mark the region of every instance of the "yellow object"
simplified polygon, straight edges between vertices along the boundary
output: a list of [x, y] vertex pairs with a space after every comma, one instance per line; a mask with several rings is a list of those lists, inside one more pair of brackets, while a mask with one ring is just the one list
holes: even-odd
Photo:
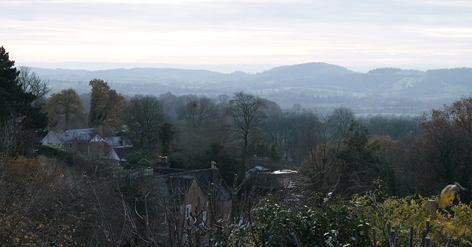
[[454, 185], [448, 185], [442, 190], [439, 201], [439, 205], [441, 208], [445, 208], [447, 206], [451, 205], [454, 199], [455, 192], [459, 190], [465, 190], [461, 185], [456, 182]]

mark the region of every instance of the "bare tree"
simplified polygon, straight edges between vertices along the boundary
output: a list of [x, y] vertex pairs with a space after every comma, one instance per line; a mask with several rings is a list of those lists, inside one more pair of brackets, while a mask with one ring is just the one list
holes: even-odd
[[247, 94], [242, 92], [237, 92], [230, 101], [229, 115], [231, 116], [232, 122], [232, 130], [235, 135], [241, 142], [241, 161], [243, 168], [246, 165], [247, 151], [248, 146], [257, 134], [260, 125], [265, 116], [263, 109], [265, 106], [265, 102], [258, 97], [251, 94]]
[[217, 98], [217, 103], [220, 104], [227, 104], [229, 100], [230, 99], [228, 95], [224, 94], [225, 95], [218, 95]]
[[217, 114], [217, 109], [216, 105], [207, 98], [206, 97], [200, 98], [195, 97], [179, 109], [179, 117], [185, 120], [187, 126], [195, 132], [197, 132], [201, 129], [206, 127], [210, 127], [212, 125], [212, 121]]
[[430, 119], [424, 118], [420, 124], [423, 133], [418, 141], [417, 146], [422, 163], [421, 169], [419, 172], [420, 178], [424, 181], [423, 184], [435, 184], [429, 188], [439, 190], [441, 185], [457, 182], [467, 187], [472, 186], [472, 166], [470, 165], [472, 144], [472, 97], [468, 97], [455, 102], [450, 105], [445, 105], [443, 109], [432, 109]]
[[310, 179], [310, 185], [314, 187], [315, 190], [320, 191], [328, 191], [333, 184], [336, 175], [336, 166], [338, 162], [338, 155], [341, 149], [342, 143], [341, 139], [331, 142], [329, 136], [329, 126], [327, 122], [323, 120], [322, 124], [319, 124], [317, 130], [317, 136], [318, 144], [310, 151], [308, 155], [303, 161], [301, 166], [302, 172]]
[[329, 124], [332, 129], [332, 134], [334, 139], [339, 139], [343, 138], [348, 131], [351, 124], [352, 120], [354, 120], [354, 114], [349, 108], [343, 107], [339, 107], [341, 108], [336, 108], [329, 118]]
[[32, 103], [34, 107], [44, 106], [45, 97], [52, 89], [48, 87], [49, 85], [49, 81], [40, 78], [36, 73], [31, 71], [31, 68], [27, 67], [19, 67], [19, 74], [17, 78], [19, 83], [22, 85], [23, 91], [31, 93], [36, 96], [36, 100]]
[[164, 122], [164, 118], [162, 106], [155, 96], [146, 96], [138, 95], [129, 100], [125, 105], [124, 116], [124, 120], [127, 127], [127, 134], [140, 149], [151, 154], [157, 152], [157, 146], [159, 139], [159, 127]]

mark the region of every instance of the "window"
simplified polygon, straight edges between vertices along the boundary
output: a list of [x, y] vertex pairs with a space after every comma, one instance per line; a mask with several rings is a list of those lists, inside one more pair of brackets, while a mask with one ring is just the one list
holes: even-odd
[[160, 224], [167, 224], [167, 214], [164, 214], [164, 221]]
[[192, 205], [191, 204], [187, 204], [186, 207], [186, 218], [189, 219], [191, 217], [190, 212], [191, 214]]

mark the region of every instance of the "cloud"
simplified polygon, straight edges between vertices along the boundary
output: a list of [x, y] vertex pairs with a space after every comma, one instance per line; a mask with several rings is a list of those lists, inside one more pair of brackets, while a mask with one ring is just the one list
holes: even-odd
[[[60, 1], [56, 0], [34, 1], [0, 1], [2, 42], [23, 54], [22, 60], [48, 62], [40, 59], [53, 59], [57, 61], [86, 61], [86, 59], [99, 61], [132, 60], [136, 62], [173, 63], [195, 61], [204, 56], [209, 60], [224, 63], [247, 62], [275, 63], [273, 61], [305, 61], [310, 59], [318, 61], [383, 61], [389, 59], [394, 62], [428, 60], [435, 56], [440, 60], [452, 54], [460, 61], [467, 61], [465, 56], [471, 54], [472, 6], [465, 1], [427, 1], [423, 0], [399, 1], [346, 0], [304, 1], [268, 1], [230, 0], [208, 1], [185, 0], [177, 1], [100, 1], [84, 0]], [[452, 47], [462, 52], [451, 51]]]

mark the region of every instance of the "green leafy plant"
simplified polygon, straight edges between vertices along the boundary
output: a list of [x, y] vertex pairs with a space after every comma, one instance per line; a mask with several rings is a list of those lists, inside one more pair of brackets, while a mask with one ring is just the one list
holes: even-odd
[[426, 221], [429, 221], [430, 227], [428, 234], [433, 245], [438, 246], [444, 246], [449, 240], [453, 246], [468, 246], [472, 245], [472, 210], [471, 206], [461, 202], [445, 210], [439, 209], [433, 214], [428, 213], [427, 208], [428, 200], [434, 200], [433, 198], [423, 197], [419, 195], [402, 198], [393, 197], [383, 198], [381, 193], [376, 192], [372, 192], [362, 196], [357, 196], [352, 200], [360, 205], [360, 209], [365, 211], [365, 215], [368, 215], [368, 220], [376, 231], [376, 236], [377, 246], [388, 246], [388, 225], [394, 232], [400, 244], [404, 244], [409, 243], [410, 233], [410, 228], [413, 228], [414, 245], [418, 245], [421, 241], [421, 231], [426, 228]]

